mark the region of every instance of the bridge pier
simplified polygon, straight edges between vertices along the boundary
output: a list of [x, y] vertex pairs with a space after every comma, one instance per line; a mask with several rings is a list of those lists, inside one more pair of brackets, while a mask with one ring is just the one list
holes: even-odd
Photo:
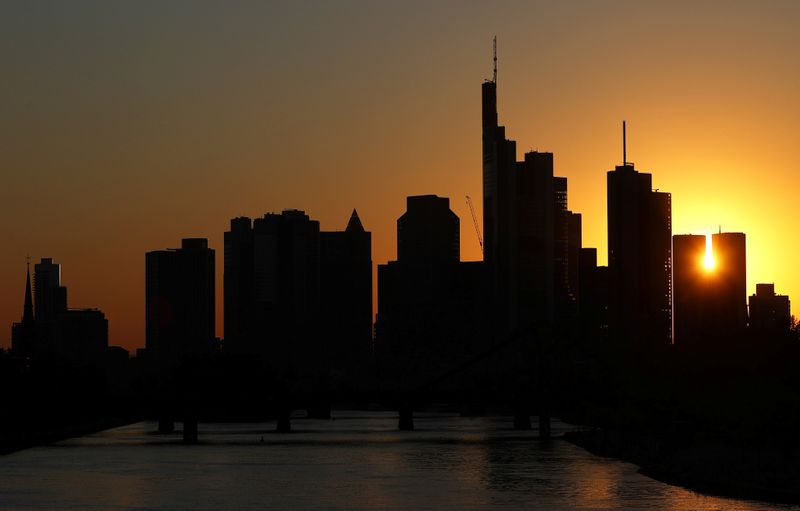
[[402, 407], [399, 411], [399, 418], [398, 427], [400, 431], [413, 431], [414, 429], [413, 410], [409, 407]]
[[185, 419], [183, 425], [183, 442], [187, 444], [196, 444], [198, 441], [198, 420], [194, 418], [189, 419]]
[[160, 417], [158, 421], [158, 433], [163, 434], [167, 434], [174, 433], [175, 429], [175, 424], [173, 420], [169, 418], [164, 417]]
[[514, 414], [514, 430], [532, 430], [532, 425], [530, 416], [527, 410], [517, 409]]
[[331, 404], [327, 401], [320, 401], [315, 403], [308, 407], [306, 411], [309, 418], [318, 419], [326, 419], [326, 420], [331, 418]]
[[276, 431], [280, 433], [289, 433], [291, 430], [291, 417], [290, 419], [291, 411], [281, 411], [277, 418], [276, 427]]
[[539, 438], [543, 440], [547, 440], [551, 438], [551, 418], [548, 414], [540, 412], [538, 419], [539, 421]]

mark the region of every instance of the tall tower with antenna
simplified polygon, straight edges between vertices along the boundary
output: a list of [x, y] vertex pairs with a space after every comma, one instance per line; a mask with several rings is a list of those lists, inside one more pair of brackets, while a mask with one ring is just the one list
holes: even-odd
[[497, 82], [497, 38], [498, 37], [494, 36], [493, 41], [493, 77], [492, 81], [496, 86]]
[[623, 120], [623, 164], [608, 172], [607, 177], [609, 296], [609, 326], [612, 336], [619, 342], [647, 345], [664, 345], [672, 342], [672, 262], [671, 197], [669, 193], [653, 190], [651, 174], [635, 170], [635, 165], [627, 160], [626, 122]]
[[624, 120], [622, 121], [623, 143], [623, 166], [627, 166], [626, 145], [626, 121]]
[[[524, 161], [517, 161], [516, 142], [507, 138], [505, 128], [498, 123], [497, 95], [497, 41], [495, 36], [492, 46], [492, 77], [482, 82], [483, 188], [483, 248], [485, 268], [490, 287], [488, 291], [492, 312], [501, 335], [509, 331], [539, 320], [551, 321], [555, 316], [555, 264], [556, 196], [552, 153], [533, 151], [526, 154]], [[561, 186], [564, 209], [566, 209], [566, 183], [563, 179]], [[566, 276], [558, 282], [566, 282]]]
[[505, 138], [503, 128], [498, 126], [497, 100], [497, 66], [496, 37], [493, 37], [493, 72], [491, 80], [485, 80], [482, 84], [482, 142], [483, 164], [482, 176], [483, 180], [483, 223], [484, 245], [484, 259], [491, 273], [497, 255], [496, 233], [498, 226], [498, 208], [500, 208], [498, 183], [500, 170], [498, 159], [508, 142]]

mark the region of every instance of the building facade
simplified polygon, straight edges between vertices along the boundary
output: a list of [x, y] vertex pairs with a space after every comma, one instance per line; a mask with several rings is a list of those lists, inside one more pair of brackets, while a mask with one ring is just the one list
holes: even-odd
[[749, 301], [749, 325], [752, 330], [762, 331], [783, 332], [788, 331], [791, 326], [791, 320], [790, 301], [788, 296], [775, 294], [775, 284], [767, 284], [761, 283], [756, 285], [756, 293], [750, 296]]
[[500, 335], [536, 324], [567, 320], [576, 310], [578, 257], [580, 230], [567, 206], [567, 178], [553, 176], [553, 153], [532, 151], [525, 154], [522, 161], [516, 161], [516, 143], [505, 138], [505, 128], [498, 125], [497, 102], [497, 85], [495, 81], [485, 81], [482, 86], [484, 260], [489, 284], [489, 304]]
[[153, 251], [146, 253], [146, 349], [150, 356], [160, 364], [169, 366], [191, 358], [207, 356], [215, 350], [215, 251], [209, 248], [207, 240], [202, 238], [182, 239], [181, 248]]
[[35, 265], [33, 292], [31, 288], [30, 269], [28, 265], [22, 321], [12, 324], [12, 354], [15, 356], [77, 366], [93, 366], [98, 367], [104, 364], [108, 346], [108, 322], [103, 312], [97, 309], [68, 309], [67, 304], [67, 288], [61, 285], [61, 267], [50, 258], [44, 258]]
[[349, 390], [356, 390], [367, 378], [366, 372], [372, 365], [373, 343], [373, 326], [371, 232], [365, 230], [357, 213], [354, 209], [344, 231], [320, 232], [320, 265], [321, 315], [325, 349], [330, 364], [331, 376], [335, 379], [336, 387], [345, 387]]
[[672, 316], [671, 197], [669, 193], [653, 191], [651, 174], [636, 171], [633, 164], [627, 162], [607, 173], [609, 292], [609, 326], [612, 337], [621, 343], [643, 346], [667, 345], [672, 342]]
[[225, 337], [223, 345], [226, 352], [246, 358], [269, 369], [271, 374], [285, 382], [309, 381], [316, 391], [351, 389], [354, 372], [371, 363], [372, 337], [372, 282], [371, 233], [365, 230], [355, 209], [344, 231], [320, 232], [320, 223], [299, 210], [285, 210], [279, 214], [269, 213], [253, 221], [245, 217], [231, 219], [231, 230], [225, 233], [224, 294]]
[[[398, 258], [378, 266], [378, 305], [375, 342], [382, 384], [390, 388], [405, 388], [421, 384], [445, 372], [479, 350], [486, 338], [485, 279], [484, 264], [480, 262], [461, 262], [452, 242], [458, 239], [459, 219], [449, 208], [449, 199], [432, 196], [408, 197], [406, 211], [398, 220]], [[414, 246], [414, 251], [400, 248]]]
[[715, 262], [715, 270], [713, 274], [716, 280], [715, 289], [715, 299], [709, 315], [713, 316], [718, 329], [722, 333], [728, 333], [742, 330], [747, 326], [746, 253], [746, 235], [742, 233], [720, 232], [712, 235], [712, 249]]

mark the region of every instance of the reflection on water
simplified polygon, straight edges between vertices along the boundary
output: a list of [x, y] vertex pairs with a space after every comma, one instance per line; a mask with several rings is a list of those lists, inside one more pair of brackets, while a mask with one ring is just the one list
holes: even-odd
[[[396, 415], [389, 413], [338, 412], [334, 421], [293, 420], [294, 433], [286, 435], [273, 434], [274, 424], [200, 424], [201, 445], [182, 446], [179, 436], [154, 436], [155, 423], [140, 423], [41, 448], [19, 452], [0, 458], [0, 508], [33, 510], [190, 509], [352, 510], [427, 509], [641, 509], [732, 510], [796, 509], [800, 508], [704, 496], [641, 476], [634, 465], [596, 457], [562, 440], [540, 443], [533, 433], [514, 432], [507, 418], [466, 418], [436, 415], [417, 417], [415, 432], [398, 432]], [[568, 427], [556, 422], [553, 429], [556, 436]]]

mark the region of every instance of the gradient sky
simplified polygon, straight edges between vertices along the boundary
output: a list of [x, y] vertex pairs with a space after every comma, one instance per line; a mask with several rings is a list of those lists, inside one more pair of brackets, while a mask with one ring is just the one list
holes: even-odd
[[217, 251], [218, 331], [221, 335], [222, 237], [231, 217], [298, 207], [321, 221], [322, 230], [342, 230], [354, 206], [373, 235], [373, 261], [380, 264], [396, 256], [396, 218], [404, 211], [406, 195], [430, 193], [451, 197], [451, 207], [461, 218], [462, 258], [479, 259], [480, 251], [464, 197], [468, 193], [481, 208], [480, 83], [491, 76], [491, 37], [499, 37], [499, 116], [521, 153], [530, 149], [554, 152], [556, 174], [569, 178], [569, 208], [584, 215], [584, 246], [598, 246], [602, 263], [606, 261], [606, 172], [622, 161], [620, 120], [628, 120], [628, 158], [653, 176], [654, 187], [673, 193], [673, 233], [706, 233], [718, 230], [747, 232], [749, 294], [758, 282], [775, 282], [777, 291], [800, 300], [800, 242], [797, 235], [800, 120], [800, 2], [639, 2], [635, 1], [527, 2], [253, 2], [59, 1], [6, 1], [0, 4], [0, 170], [0, 240], [0, 346], [9, 345], [11, 322], [21, 318], [26, 253], [59, 261], [71, 307], [101, 307], [110, 321], [110, 343], [133, 349], [144, 344], [144, 252], [179, 245], [181, 237], [207, 237]]

